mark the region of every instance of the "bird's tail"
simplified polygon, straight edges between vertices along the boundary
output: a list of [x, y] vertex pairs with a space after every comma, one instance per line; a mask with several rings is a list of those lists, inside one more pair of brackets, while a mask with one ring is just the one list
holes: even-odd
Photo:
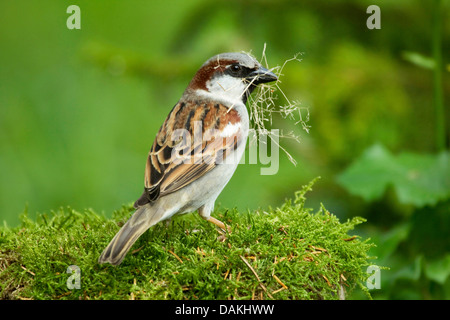
[[148, 229], [160, 221], [161, 215], [158, 209], [159, 206], [152, 206], [148, 204], [137, 209], [130, 219], [126, 222], [104, 250], [97, 261], [101, 264], [109, 262], [113, 265], [119, 265], [125, 257], [131, 247], [140, 236]]

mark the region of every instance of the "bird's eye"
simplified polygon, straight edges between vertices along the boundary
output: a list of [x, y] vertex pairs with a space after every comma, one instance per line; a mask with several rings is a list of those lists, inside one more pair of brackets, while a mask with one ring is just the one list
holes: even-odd
[[241, 71], [242, 67], [238, 64], [233, 64], [232, 66], [231, 64], [231, 68], [230, 66], [232, 72], [235, 73], [239, 73], [237, 72]]

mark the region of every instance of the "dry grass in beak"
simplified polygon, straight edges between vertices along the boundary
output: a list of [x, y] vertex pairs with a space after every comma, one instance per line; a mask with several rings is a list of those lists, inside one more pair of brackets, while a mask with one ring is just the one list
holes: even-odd
[[[268, 125], [272, 126], [273, 114], [280, 114], [282, 118], [293, 121], [295, 125], [300, 125], [308, 134], [310, 126], [306, 124], [309, 120], [309, 110], [305, 107], [300, 107], [300, 102], [290, 100], [279, 86], [281, 82], [280, 78], [283, 76], [283, 70], [288, 62], [295, 61], [299, 62], [302, 60], [298, 58], [299, 52], [292, 58], [285, 61], [281, 67], [279, 66], [269, 69], [265, 52], [267, 46], [264, 45], [261, 62], [268, 69], [277, 75], [278, 79], [276, 82], [262, 84], [258, 85], [254, 92], [248, 99], [250, 112], [250, 120], [255, 131], [254, 139], [260, 142], [259, 136], [266, 135], [271, 138], [272, 143], [276, 143], [281, 150], [283, 150], [291, 162], [296, 165], [296, 161], [285, 148], [278, 144], [279, 138], [285, 138], [292, 139], [299, 143], [301, 138], [292, 131], [286, 132], [281, 131], [277, 133], [271, 130], [267, 129]], [[280, 92], [286, 103], [283, 105], [277, 104], [278, 96], [277, 92]], [[276, 135], [278, 139], [273, 139]]]

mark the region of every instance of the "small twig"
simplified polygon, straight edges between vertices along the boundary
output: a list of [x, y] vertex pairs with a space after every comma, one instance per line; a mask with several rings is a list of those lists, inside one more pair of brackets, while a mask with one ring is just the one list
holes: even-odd
[[206, 253], [202, 250], [204, 249], [200, 249], [198, 246], [195, 252], [200, 255], [205, 256], [206, 256]]
[[309, 245], [309, 247], [313, 248], [314, 250], [323, 252], [327, 252], [327, 250], [323, 248], [314, 246], [313, 245]]
[[21, 268], [32, 275], [35, 276], [35, 273], [29, 270], [23, 266], [21, 264]]
[[274, 273], [273, 276], [278, 283], [285, 289], [289, 289], [288, 288]]
[[251, 265], [249, 263], [244, 257], [240, 255], [240, 257], [253, 273], [258, 281], [259, 284], [266, 294], [272, 299], [273, 299], [272, 295], [268, 292], [266, 288], [262, 283], [258, 275]]
[[144, 245], [142, 246], [141, 247], [136, 249], [132, 251], [132, 254], [134, 254], [138, 252], [144, 248]]
[[183, 263], [182, 259], [172, 251], [170, 250], [167, 251], [172, 254], [176, 259], [182, 263]]
[[73, 291], [70, 291], [66, 292], [62, 294], [55, 297], [57, 299], [59, 299], [63, 297], [71, 294], [72, 292]]
[[287, 289], [283, 287], [281, 288], [276, 290], [271, 293], [274, 294], [275, 294], [284, 290], [285, 290]]
[[228, 276], [231, 269], [228, 269], [225, 274], [224, 279], [225, 281]]
[[261, 283], [261, 281], [258, 275], [254, 269], [249, 263], [243, 256], [240, 256], [240, 257], [244, 262], [250, 269], [253, 273], [257, 279], [259, 283], [260, 281]]
[[326, 281], [328, 285], [328, 286], [332, 287], [332, 285], [328, 279], [325, 275], [322, 275], [322, 276]]

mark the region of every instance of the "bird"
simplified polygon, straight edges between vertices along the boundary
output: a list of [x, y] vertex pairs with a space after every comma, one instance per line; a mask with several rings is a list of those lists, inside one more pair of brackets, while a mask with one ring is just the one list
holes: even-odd
[[120, 265], [131, 247], [144, 232], [161, 221], [169, 221], [175, 215], [198, 211], [199, 215], [225, 232], [230, 230], [223, 222], [211, 216], [217, 198], [231, 178], [244, 152], [249, 131], [249, 116], [246, 106], [247, 99], [255, 88], [260, 84], [278, 81], [277, 75], [263, 66], [252, 55], [242, 52], [219, 53], [206, 61], [197, 71], [180, 98], [170, 112], [157, 133], [148, 155], [145, 168], [143, 193], [134, 203], [135, 212], [121, 228], [103, 251], [98, 259], [99, 264], [108, 263], [115, 265]]

